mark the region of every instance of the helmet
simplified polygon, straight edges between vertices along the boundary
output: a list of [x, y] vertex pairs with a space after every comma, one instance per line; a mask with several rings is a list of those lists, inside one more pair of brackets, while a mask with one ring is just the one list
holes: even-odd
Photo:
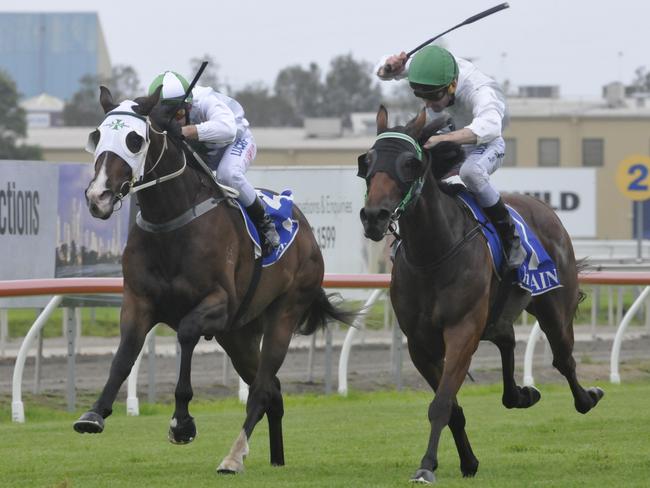
[[158, 87], [162, 85], [162, 89], [160, 99], [162, 104], [169, 104], [178, 102], [183, 100], [189, 103], [192, 101], [192, 96], [191, 92], [185, 99], [185, 95], [189, 86], [188, 81], [181, 75], [173, 71], [166, 71], [155, 77], [149, 87], [148, 91], [149, 95], [153, 94]]
[[431, 45], [423, 48], [415, 55], [409, 67], [408, 81], [412, 84], [435, 86], [446, 86], [451, 84], [458, 76], [458, 66], [452, 54], [444, 48], [435, 45]]

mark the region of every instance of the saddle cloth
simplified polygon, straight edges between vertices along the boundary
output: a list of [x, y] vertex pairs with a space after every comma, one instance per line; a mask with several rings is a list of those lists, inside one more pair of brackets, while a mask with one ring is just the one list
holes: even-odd
[[[279, 260], [295, 239], [299, 228], [299, 222], [292, 218], [293, 196], [291, 190], [284, 190], [281, 194], [276, 194], [267, 190], [256, 189], [257, 192], [265, 206], [267, 212], [272, 219], [280, 236], [281, 242], [279, 246], [272, 252], [268, 255], [262, 257], [262, 266], [266, 267], [270, 266]], [[262, 255], [259, 235], [256, 227], [239, 201], [235, 200], [245, 222], [248, 234], [254, 244], [255, 254], [255, 259]]]
[[[526, 252], [526, 258], [517, 271], [517, 282], [520, 287], [528, 291], [534, 296], [542, 294], [562, 286], [559, 281], [557, 269], [552, 259], [545, 250], [535, 234], [518, 212], [511, 207], [507, 206], [521, 240], [522, 245]], [[461, 191], [457, 195], [479, 224], [489, 247], [495, 269], [500, 270], [504, 259], [503, 249], [501, 240], [494, 226], [484, 213], [472, 194], [466, 191]]]

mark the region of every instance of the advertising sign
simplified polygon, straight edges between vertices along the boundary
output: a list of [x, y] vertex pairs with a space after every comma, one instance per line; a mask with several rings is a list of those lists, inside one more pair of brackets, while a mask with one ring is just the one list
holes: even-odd
[[[33, 278], [50, 278], [54, 276], [53, 244], [56, 236], [58, 185], [58, 169], [56, 165], [40, 162], [16, 161], [1, 161], [0, 169], [0, 279], [5, 280]], [[24, 306], [39, 306], [48, 300], [41, 297], [12, 299], [10, 303]], [[0, 299], [0, 307], [6, 306], [10, 300]]]
[[368, 272], [368, 259], [366, 249], [366, 243], [359, 217], [359, 212], [362, 207], [365, 193], [365, 185], [362, 179], [356, 177], [356, 168], [348, 166], [310, 167], [251, 168], [248, 173], [251, 183], [257, 187], [267, 188], [279, 192], [285, 189], [291, 189], [294, 195], [294, 201], [305, 215], [313, 230], [322, 252], [328, 273], [359, 273]]
[[498, 191], [529, 194], [547, 203], [557, 214], [572, 238], [596, 238], [596, 168], [541, 168], [521, 169], [501, 168], [490, 177]]

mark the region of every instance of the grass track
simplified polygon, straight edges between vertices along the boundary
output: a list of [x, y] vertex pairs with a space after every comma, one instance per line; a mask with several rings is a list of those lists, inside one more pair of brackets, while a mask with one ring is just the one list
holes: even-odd
[[[347, 398], [316, 396], [287, 396], [284, 424], [286, 467], [273, 469], [268, 463], [268, 442], [266, 420], [260, 423], [253, 436], [245, 473], [234, 477], [216, 476], [215, 467], [227, 452], [243, 421], [243, 407], [233, 400], [191, 402], [200, 435], [191, 445], [175, 446], [166, 441], [167, 426], [173, 405], [142, 405], [140, 417], [125, 417], [123, 404], [116, 405], [115, 414], [107, 420], [106, 431], [100, 435], [78, 435], [70, 427], [77, 415], [26, 403], [27, 422], [23, 425], [11, 424], [8, 403], [0, 403], [0, 487], [9, 487], [249, 487], [366, 487], [411, 486], [406, 482], [417, 467], [425, 448], [429, 429], [426, 415], [430, 394], [409, 391], [403, 392], [353, 393]], [[575, 412], [568, 388], [563, 385], [542, 385], [542, 402], [527, 411], [508, 411], [500, 405], [500, 386], [464, 386], [460, 400], [466, 414], [468, 435], [481, 464], [476, 479], [461, 479], [458, 458], [449, 429], [444, 430], [439, 453], [438, 485], [448, 487], [524, 487], [647, 486], [650, 467], [650, 382], [616, 386], [603, 384], [607, 394], [595, 410], [584, 416]]]

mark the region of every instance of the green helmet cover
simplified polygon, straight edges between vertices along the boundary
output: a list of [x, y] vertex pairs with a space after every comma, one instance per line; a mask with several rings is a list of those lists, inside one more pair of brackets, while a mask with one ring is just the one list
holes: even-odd
[[149, 95], [153, 94], [158, 87], [163, 86], [160, 97], [161, 103], [175, 103], [181, 100], [185, 100], [188, 103], [192, 101], [192, 96], [191, 92], [185, 99], [185, 95], [189, 86], [188, 81], [181, 75], [173, 71], [165, 71], [154, 78], [148, 89]]
[[409, 82], [423, 85], [438, 86], [444, 86], [448, 85], [458, 77], [458, 66], [452, 54], [444, 48], [434, 45], [429, 45], [417, 52], [410, 64], [408, 78]]

